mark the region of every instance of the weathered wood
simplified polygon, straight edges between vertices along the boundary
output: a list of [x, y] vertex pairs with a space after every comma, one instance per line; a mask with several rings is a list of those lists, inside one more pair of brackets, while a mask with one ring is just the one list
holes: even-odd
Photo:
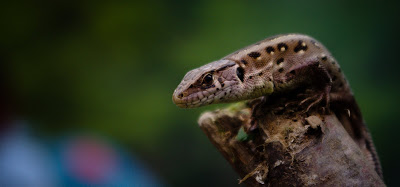
[[[348, 118], [341, 116], [337, 117], [335, 113], [326, 113], [316, 107], [305, 114], [304, 109], [296, 105], [286, 107], [281, 103], [288, 103], [287, 99], [274, 98], [274, 102], [260, 104], [256, 107], [249, 103], [234, 104], [227, 108], [202, 114], [198, 122], [201, 128], [211, 141], [241, 177], [238, 183], [243, 183], [249, 186], [375, 186], [384, 186], [383, 182], [374, 169], [374, 165], [359, 145], [351, 137], [342, 124], [350, 123]], [[258, 128], [248, 133], [244, 131], [251, 126], [251, 118], [258, 124]]]

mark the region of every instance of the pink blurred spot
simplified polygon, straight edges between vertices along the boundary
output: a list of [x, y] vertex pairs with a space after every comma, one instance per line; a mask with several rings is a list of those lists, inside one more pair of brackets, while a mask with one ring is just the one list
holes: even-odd
[[65, 154], [66, 167], [68, 168], [68, 172], [75, 178], [80, 181], [89, 183], [94, 184], [103, 183], [109, 180], [115, 172], [117, 167], [117, 157], [115, 152], [113, 148], [109, 145], [102, 141], [94, 138], [88, 137], [78, 137], [71, 141], [67, 146]]

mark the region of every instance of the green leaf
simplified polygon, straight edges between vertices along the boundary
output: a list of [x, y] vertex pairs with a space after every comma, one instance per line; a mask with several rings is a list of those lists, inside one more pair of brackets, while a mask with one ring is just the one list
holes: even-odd
[[237, 135], [236, 138], [237, 141], [245, 141], [249, 139], [249, 135], [245, 132], [243, 127], [241, 127], [240, 130], [239, 130]]

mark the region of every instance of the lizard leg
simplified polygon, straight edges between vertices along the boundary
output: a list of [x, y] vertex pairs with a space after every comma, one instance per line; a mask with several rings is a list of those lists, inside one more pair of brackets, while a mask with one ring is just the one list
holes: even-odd
[[254, 104], [252, 108], [252, 113], [250, 122], [250, 126], [248, 126], [245, 130], [246, 132], [250, 132], [253, 131], [258, 128], [258, 124], [256, 120], [257, 111], [259, 111], [262, 106], [266, 103], [267, 99], [265, 96], [263, 96], [259, 99], [258, 103]]
[[289, 71], [296, 71], [301, 72], [308, 76], [309, 73], [314, 74], [313, 78], [314, 77], [320, 77], [317, 79], [309, 80], [314, 82], [317, 83], [312, 85], [317, 85], [316, 88], [319, 91], [309, 94], [312, 95], [308, 97], [300, 102], [300, 106], [307, 102], [312, 101], [314, 101], [312, 103], [307, 106], [306, 112], [308, 112], [310, 108], [318, 104], [324, 99], [326, 104], [324, 108], [323, 106], [324, 112], [326, 108], [329, 112], [330, 99], [330, 95], [332, 84], [332, 79], [327, 69], [323, 64], [316, 60], [310, 60], [310, 61], [295, 67]]

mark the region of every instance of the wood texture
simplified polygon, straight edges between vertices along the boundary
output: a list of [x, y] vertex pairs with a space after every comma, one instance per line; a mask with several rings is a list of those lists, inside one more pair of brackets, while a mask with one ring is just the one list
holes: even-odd
[[[269, 98], [267, 103], [260, 100], [251, 102], [235, 104], [227, 108], [202, 114], [198, 122], [201, 128], [210, 140], [232, 166], [241, 178], [238, 182], [251, 186], [374, 186], [385, 186], [384, 183], [376, 172], [373, 164], [368, 157], [348, 133], [342, 124], [350, 123], [348, 118], [342, 116], [337, 117], [335, 113], [328, 113], [316, 107], [305, 113], [303, 107], [296, 105], [286, 106], [282, 103], [290, 103], [287, 98]], [[252, 119], [259, 127], [249, 133], [245, 132], [251, 125]]]

